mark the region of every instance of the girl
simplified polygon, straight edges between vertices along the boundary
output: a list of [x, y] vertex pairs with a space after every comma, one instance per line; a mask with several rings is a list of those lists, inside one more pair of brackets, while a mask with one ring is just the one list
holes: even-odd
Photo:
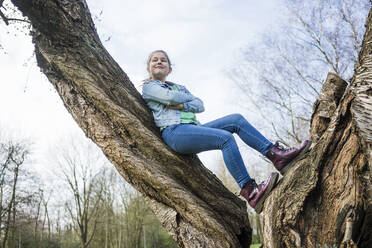
[[303, 156], [310, 146], [312, 142], [306, 139], [299, 148], [284, 149], [277, 143], [274, 145], [261, 134], [240, 114], [235, 114], [229, 115], [202, 125], [197, 120], [195, 114], [204, 111], [203, 101], [191, 94], [184, 86], [167, 81], [166, 80], [167, 75], [172, 71], [171, 63], [167, 53], [161, 50], [156, 50], [150, 54], [147, 63], [147, 70], [149, 73], [149, 78], [144, 83], [142, 95], [147, 104], [153, 112], [156, 125], [160, 128], [164, 142], [178, 153], [187, 154], [198, 153], [204, 151], [217, 149], [222, 150], [224, 161], [229, 171], [241, 189], [240, 193], [248, 202], [251, 207], [258, 213], [262, 212], [263, 203], [275, 185], [278, 179], [278, 173], [271, 173], [268, 179], [258, 185], [249, 175], [244, 164], [233, 134], [236, 133], [246, 144], [259, 152], [273, 162], [274, 166], [283, 175], [294, 162]]

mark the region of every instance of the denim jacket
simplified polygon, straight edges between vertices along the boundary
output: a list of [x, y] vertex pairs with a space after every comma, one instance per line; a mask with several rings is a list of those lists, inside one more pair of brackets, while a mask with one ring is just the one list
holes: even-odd
[[[166, 106], [172, 105], [183, 104], [184, 108], [183, 111], [197, 113], [203, 112], [204, 110], [203, 102], [198, 98], [192, 95], [184, 86], [169, 82], [164, 83], [158, 80], [149, 80], [144, 83], [142, 90], [142, 96], [145, 101], [151, 110], [152, 110], [156, 125], [159, 127], [163, 127], [168, 126], [175, 124], [179, 124], [181, 121], [181, 111], [168, 108]], [[180, 91], [171, 90], [171, 86], [176, 85]]]

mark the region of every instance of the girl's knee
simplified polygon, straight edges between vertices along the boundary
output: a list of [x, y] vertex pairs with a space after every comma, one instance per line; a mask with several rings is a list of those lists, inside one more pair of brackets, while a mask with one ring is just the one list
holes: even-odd
[[232, 142], [236, 142], [234, 137], [233, 134], [227, 131], [223, 131], [222, 133], [221, 131], [221, 135], [220, 137], [222, 141], [221, 149], [222, 147], [223, 149], [223, 146]]
[[236, 114], [232, 114], [231, 113], [230, 118], [232, 118], [233, 121], [237, 123], [243, 120], [245, 120], [245, 118], [239, 113], [234, 113]]

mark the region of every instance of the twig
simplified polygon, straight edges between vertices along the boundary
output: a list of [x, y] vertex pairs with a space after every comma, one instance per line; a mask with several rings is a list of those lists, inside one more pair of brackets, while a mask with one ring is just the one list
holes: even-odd
[[[7, 25], [11, 24], [8, 22], [12, 21], [25, 22], [29, 24], [31, 24], [31, 22], [25, 19], [14, 18], [10, 18], [6, 17], [4, 13], [0, 10], [0, 17], [2, 18], [6, 25]], [[1, 1], [0, 3], [0, 8], [1, 6]]]
[[15, 21], [24, 22], [30, 24], [31, 24], [31, 22], [25, 19], [11, 18], [7, 18], [8, 21]]
[[7, 26], [8, 24], [9, 26], [9, 22], [8, 19], [0, 9], [0, 15], [3, 20]]

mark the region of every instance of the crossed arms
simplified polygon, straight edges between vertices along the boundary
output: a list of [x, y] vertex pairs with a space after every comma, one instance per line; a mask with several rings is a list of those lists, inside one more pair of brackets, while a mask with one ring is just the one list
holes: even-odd
[[183, 110], [187, 112], [199, 113], [204, 111], [204, 106], [202, 101], [198, 98], [194, 96], [184, 87], [179, 91], [171, 90], [165, 87], [161, 86], [161, 84], [156, 82], [149, 82], [144, 84], [143, 88], [142, 97], [147, 101], [153, 101], [158, 102], [165, 105], [167, 108], [179, 110]]

